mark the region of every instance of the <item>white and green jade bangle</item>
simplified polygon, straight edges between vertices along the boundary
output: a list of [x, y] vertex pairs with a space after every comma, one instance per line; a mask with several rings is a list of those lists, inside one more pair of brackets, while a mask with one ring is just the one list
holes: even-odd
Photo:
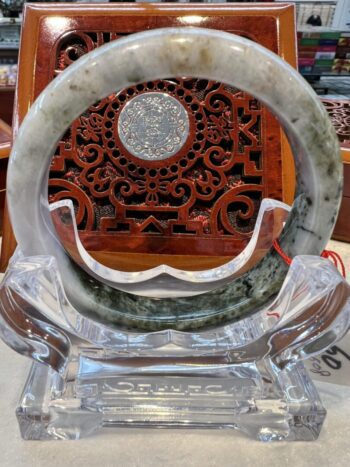
[[105, 45], [84, 56], [53, 81], [38, 98], [28, 113], [17, 136], [10, 159], [8, 175], [8, 202], [12, 224], [19, 247], [25, 255], [52, 255], [56, 257], [68, 299], [79, 312], [96, 320], [128, 329], [153, 331], [168, 328], [188, 331], [226, 324], [256, 311], [277, 293], [288, 269], [281, 259], [273, 250], [251, 270], [227, 286], [196, 296], [172, 299], [145, 298], [121, 291], [82, 270], [69, 259], [57, 238], [50, 215], [48, 200], [48, 175], [51, 158], [58, 141], [72, 121], [95, 102], [117, 91], [137, 83], [175, 76], [188, 76], [214, 80], [228, 84], [246, 91], [262, 101], [280, 120], [292, 146], [297, 172], [297, 195], [286, 226], [279, 240], [282, 247], [290, 257], [301, 254], [320, 254], [329, 239], [337, 216], [342, 189], [342, 167], [337, 137], [326, 112], [316, 95], [300, 75], [280, 58], [266, 49], [246, 39], [219, 31], [196, 28], [167, 28], [134, 34]]

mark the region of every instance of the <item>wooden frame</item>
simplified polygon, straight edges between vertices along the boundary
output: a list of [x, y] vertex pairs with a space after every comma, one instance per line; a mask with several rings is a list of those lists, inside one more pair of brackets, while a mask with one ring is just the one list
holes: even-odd
[[[45, 40], [53, 44], [58, 40], [63, 30], [68, 31], [73, 30], [79, 25], [88, 23], [92, 16], [97, 29], [106, 27], [119, 19], [124, 25], [128, 25], [130, 32], [135, 32], [144, 28], [144, 17], [148, 18], [149, 27], [157, 27], [193, 25], [218, 29], [229, 29], [224, 25], [231, 24], [230, 30], [244, 30], [254, 25], [255, 36], [265, 45], [270, 33], [276, 36], [278, 54], [296, 68], [296, 35], [294, 25], [294, 9], [292, 5], [274, 3], [254, 4], [175, 4], [120, 4], [116, 5], [106, 4], [97, 5], [61, 4], [26, 4], [19, 59], [19, 72], [13, 126], [13, 133], [15, 138], [20, 124], [34, 99], [47, 83], [47, 79], [40, 82], [36, 78], [40, 72], [36, 67], [40, 52], [38, 45], [42, 38], [42, 33], [46, 35]], [[289, 146], [285, 136], [281, 134], [281, 147], [283, 200], [288, 203], [292, 203], [294, 192], [294, 165]], [[198, 267], [210, 267], [227, 261], [228, 257], [187, 256], [185, 261], [182, 257], [162, 255], [162, 260], [174, 266], [191, 267], [192, 262]], [[15, 247], [15, 241], [6, 211], [5, 216], [0, 268], [4, 270]], [[135, 260], [141, 270], [159, 263], [158, 255], [136, 255]], [[108, 265], [126, 269], [128, 254], [120, 253], [116, 262]], [[101, 251], [93, 256], [102, 261], [105, 255]]]

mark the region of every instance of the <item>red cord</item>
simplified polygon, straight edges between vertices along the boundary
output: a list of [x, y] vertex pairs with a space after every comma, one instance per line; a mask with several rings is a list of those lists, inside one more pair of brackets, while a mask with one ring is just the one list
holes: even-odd
[[[333, 261], [336, 267], [339, 268], [340, 266], [341, 273], [344, 278], [346, 277], [346, 271], [344, 263], [341, 257], [337, 252], [330, 250], [324, 250], [321, 255], [322, 257], [327, 258]], [[338, 264], [338, 260], [339, 262], [339, 267]]]
[[[344, 278], [346, 277], [346, 273], [345, 266], [340, 255], [334, 251], [330, 250], [324, 250], [321, 255], [324, 258], [331, 260], [334, 264], [336, 268], [341, 270], [341, 273]], [[273, 246], [276, 251], [282, 258], [285, 262], [286, 264], [290, 265], [292, 261], [292, 259], [284, 252], [279, 243], [277, 239], [273, 241]]]
[[292, 261], [292, 260], [282, 249], [277, 239], [275, 239], [273, 243], [273, 246], [277, 253], [280, 255], [287, 265], [290, 265]]

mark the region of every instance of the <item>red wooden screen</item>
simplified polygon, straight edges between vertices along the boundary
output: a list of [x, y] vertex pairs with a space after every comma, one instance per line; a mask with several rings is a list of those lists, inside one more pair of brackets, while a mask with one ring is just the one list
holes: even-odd
[[[76, 121], [59, 144], [53, 160], [50, 177], [50, 202], [69, 197], [74, 201], [79, 230], [86, 247], [93, 249], [112, 248], [121, 251], [175, 254], [185, 253], [235, 255], [244, 247], [251, 235], [262, 198], [267, 197], [282, 199], [280, 130], [274, 119], [258, 101], [245, 93], [224, 84], [191, 78], [170, 78], [166, 80], [140, 84], [107, 97], [90, 108]], [[156, 91], [166, 93], [178, 100], [186, 109], [190, 123], [190, 137], [178, 153], [168, 159], [160, 161], [145, 161], [135, 157], [124, 147], [118, 136], [117, 123], [120, 112], [129, 101], [137, 95]], [[50, 73], [51, 79], [84, 54], [105, 43], [124, 35], [118, 32], [81, 31], [76, 30], [62, 36], [56, 44], [54, 52], [56, 59]]]
[[[50, 179], [50, 200], [71, 197], [74, 201], [82, 241], [93, 256], [111, 267], [130, 269], [124, 253], [135, 252], [133, 259], [141, 269], [164, 261], [156, 255], [144, 255], [144, 253], [164, 253], [167, 263], [186, 268], [211, 267], [239, 253], [249, 240], [261, 200], [265, 196], [291, 201], [294, 188], [293, 162], [286, 142], [275, 119], [255, 99], [222, 83], [207, 82], [190, 77], [183, 79], [170, 76], [168, 80], [145, 83], [106, 98], [89, 109], [75, 122], [59, 143], [52, 164]], [[33, 101], [53, 78], [78, 57], [107, 42], [134, 32], [163, 27], [198, 26], [223, 30], [248, 37], [280, 55], [295, 67], [294, 8], [285, 4], [197, 4], [123, 4], [88, 5], [60, 4], [31, 4], [25, 8], [19, 66], [19, 81], [14, 117], [14, 135]], [[116, 132], [119, 112], [131, 97], [147, 91], [152, 92], [159, 89], [177, 99], [189, 111], [190, 137], [179, 152], [166, 160], [150, 163], [136, 159], [122, 145]], [[15, 242], [6, 213], [1, 264], [3, 270], [14, 249]]]

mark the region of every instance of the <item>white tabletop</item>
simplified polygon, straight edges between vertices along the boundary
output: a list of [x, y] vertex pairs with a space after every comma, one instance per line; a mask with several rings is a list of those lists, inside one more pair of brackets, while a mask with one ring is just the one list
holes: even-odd
[[15, 353], [0, 342], [0, 467], [81, 466], [119, 467], [176, 466], [186, 467], [193, 466], [244, 466], [267, 465], [271, 467], [302, 466], [333, 467], [350, 466], [350, 387], [323, 383], [316, 383], [328, 413], [320, 438], [314, 442], [304, 442], [263, 444], [247, 438], [232, 430], [169, 430], [143, 429], [115, 429], [78, 441], [23, 441], [20, 436], [15, 415], [15, 410], [31, 362], [26, 358]]

